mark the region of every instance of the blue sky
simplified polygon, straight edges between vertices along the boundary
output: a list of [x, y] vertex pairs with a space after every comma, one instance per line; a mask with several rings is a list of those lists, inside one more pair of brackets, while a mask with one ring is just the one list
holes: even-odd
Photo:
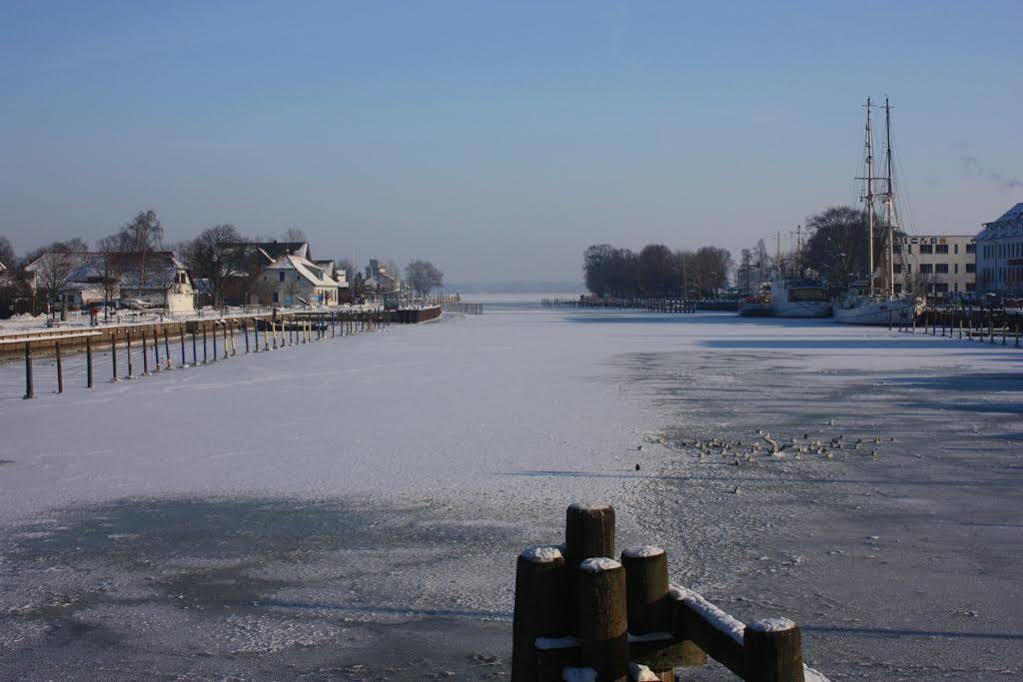
[[156, 209], [171, 240], [187, 239], [208, 225], [230, 222], [249, 235], [274, 236], [293, 226], [307, 231], [316, 257], [431, 259], [454, 281], [578, 279], [583, 248], [601, 240], [635, 248], [656, 240], [683, 249], [710, 243], [735, 250], [791, 229], [818, 209], [856, 201], [865, 97], [892, 96], [897, 153], [909, 231], [970, 233], [1023, 198], [1023, 86], [1023, 2], [1008, 2], [705, 3], [601, 2], [272, 3], [266, 2], [5, 2], [0, 5], [0, 154], [0, 230], [20, 253], [54, 239], [80, 236], [91, 241], [110, 233], [141, 209]]

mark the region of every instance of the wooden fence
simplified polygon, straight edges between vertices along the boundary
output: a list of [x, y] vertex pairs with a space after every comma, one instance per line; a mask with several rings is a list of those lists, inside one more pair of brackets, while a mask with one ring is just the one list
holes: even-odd
[[565, 545], [530, 548], [519, 555], [516, 568], [513, 637], [512, 682], [559, 682], [574, 679], [602, 682], [674, 682], [674, 668], [703, 665], [710, 655], [743, 680], [769, 682], [799, 682], [826, 679], [803, 665], [800, 628], [787, 618], [769, 618], [744, 625], [694, 592], [669, 585], [667, 553], [662, 549], [648, 546], [626, 549], [615, 559], [615, 515], [613, 507], [573, 505], [567, 509]]
[[[142, 376], [174, 369], [200, 366], [244, 354], [265, 352], [331, 338], [373, 331], [391, 324], [414, 324], [438, 319], [442, 314], [439, 306], [393, 310], [313, 312], [300, 311], [265, 315], [256, 315], [96, 328], [76, 330], [41, 331], [0, 336], [0, 350], [8, 354], [23, 352], [25, 371], [25, 399], [35, 398], [33, 359], [44, 353], [55, 360], [58, 393], [64, 393], [63, 359], [68, 350], [85, 353], [84, 378], [85, 387], [91, 389], [95, 386], [94, 352], [104, 350], [110, 351], [110, 376], [112, 382], [137, 378], [137, 359], [142, 361]], [[125, 363], [119, 367], [119, 354]]]
[[927, 309], [912, 319], [899, 322], [890, 322], [889, 328], [897, 328], [900, 332], [929, 334], [933, 336], [947, 337], [951, 340], [964, 340], [1020, 348], [1023, 329], [1023, 314], [1011, 311], [984, 309]]

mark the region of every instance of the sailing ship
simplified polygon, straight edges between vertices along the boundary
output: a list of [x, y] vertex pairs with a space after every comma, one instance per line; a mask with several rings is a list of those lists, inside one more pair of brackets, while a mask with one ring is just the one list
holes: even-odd
[[[839, 323], [865, 325], [886, 325], [910, 320], [922, 304], [909, 297], [896, 295], [894, 277], [894, 240], [898, 221], [895, 209], [895, 197], [892, 173], [891, 124], [890, 104], [886, 96], [884, 105], [886, 149], [885, 160], [886, 174], [881, 177], [874, 177], [873, 159], [872, 104], [868, 96], [867, 103], [865, 155], [866, 177], [857, 178], [864, 181], [863, 199], [868, 217], [867, 260], [868, 281], [852, 285], [846, 296], [834, 302], [834, 320]], [[880, 287], [875, 287], [874, 238], [876, 221], [875, 206], [879, 199], [884, 201], [885, 213], [883, 266]], [[885, 182], [884, 191], [879, 193], [875, 192], [876, 182]]]

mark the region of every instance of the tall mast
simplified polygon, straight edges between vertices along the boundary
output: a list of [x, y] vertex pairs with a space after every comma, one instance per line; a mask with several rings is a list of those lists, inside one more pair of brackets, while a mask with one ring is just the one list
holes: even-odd
[[868, 214], [868, 291], [871, 297], [874, 293], [874, 247], [873, 243], [875, 220], [874, 221], [873, 166], [872, 135], [871, 106], [871, 100], [868, 96], [866, 107], [867, 112], [866, 123], [865, 144], [866, 166], [866, 192], [864, 197]]
[[894, 206], [894, 198], [892, 172], [892, 158], [890, 114], [890, 105], [887, 96], [885, 102], [886, 128], [886, 204], [887, 224], [888, 296], [894, 296], [894, 264], [893, 260], [894, 252], [893, 246], [895, 217]]

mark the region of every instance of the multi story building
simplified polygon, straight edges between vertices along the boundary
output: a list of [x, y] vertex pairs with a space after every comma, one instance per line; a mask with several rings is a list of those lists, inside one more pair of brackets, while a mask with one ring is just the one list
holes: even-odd
[[976, 239], [970, 235], [906, 235], [895, 246], [895, 294], [905, 293], [926, 296], [933, 299], [947, 299], [974, 292], [976, 288]]
[[995, 221], [983, 225], [983, 229], [976, 237], [978, 248], [977, 261], [979, 290], [986, 293], [998, 293], [1014, 297], [1023, 295], [1023, 203], [1018, 203]]

